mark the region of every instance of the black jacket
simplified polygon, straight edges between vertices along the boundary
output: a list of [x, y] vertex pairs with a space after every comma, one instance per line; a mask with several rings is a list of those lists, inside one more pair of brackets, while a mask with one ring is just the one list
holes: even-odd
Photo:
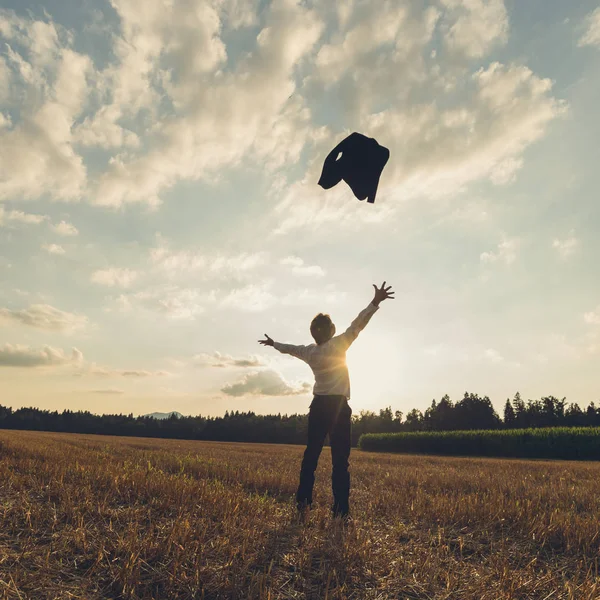
[[329, 189], [337, 184], [342, 179], [348, 184], [356, 197], [360, 200], [367, 198], [369, 203], [374, 203], [380, 177], [383, 169], [389, 158], [390, 153], [388, 149], [380, 145], [375, 139], [367, 137], [359, 133], [354, 132], [337, 145], [329, 154], [324, 162], [322, 173], [318, 184], [325, 189]]

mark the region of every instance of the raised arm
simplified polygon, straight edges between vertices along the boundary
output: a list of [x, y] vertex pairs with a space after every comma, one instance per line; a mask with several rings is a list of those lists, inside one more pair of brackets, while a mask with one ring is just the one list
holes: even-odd
[[345, 332], [338, 336], [337, 339], [346, 349], [351, 345], [368, 323], [379, 307], [379, 304], [384, 300], [394, 298], [394, 293], [391, 289], [391, 286], [385, 287], [385, 281], [379, 289], [374, 283], [375, 294], [373, 299], [369, 305], [359, 313]]
[[288, 354], [297, 358], [301, 360], [306, 361], [307, 355], [307, 347], [301, 345], [283, 344], [275, 341], [266, 334], [264, 340], [259, 340], [259, 343], [266, 346], [272, 346], [281, 353]]

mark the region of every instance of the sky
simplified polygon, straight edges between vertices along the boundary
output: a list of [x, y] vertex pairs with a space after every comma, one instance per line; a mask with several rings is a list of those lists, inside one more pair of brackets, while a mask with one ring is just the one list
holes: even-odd
[[[308, 412], [312, 375], [307, 365], [256, 343], [266, 333], [280, 342], [310, 344], [309, 322], [317, 312], [329, 313], [341, 332], [371, 300], [374, 282], [393, 284], [397, 298], [384, 302], [348, 353], [354, 413], [390, 406], [405, 413], [448, 394], [456, 401], [467, 391], [489, 396], [498, 410], [518, 390], [525, 399], [553, 395], [584, 405], [600, 399], [600, 318], [598, 150], [600, 135], [600, 8], [598, 1], [516, 0], [147, 0], [141, 5], [135, 0], [2, 0], [0, 22], [0, 405], [140, 414], [174, 410], [191, 415], [222, 415], [226, 410], [289, 414]], [[354, 130], [375, 138], [391, 151], [374, 204], [357, 201], [343, 182], [326, 192], [316, 184], [329, 150]]]

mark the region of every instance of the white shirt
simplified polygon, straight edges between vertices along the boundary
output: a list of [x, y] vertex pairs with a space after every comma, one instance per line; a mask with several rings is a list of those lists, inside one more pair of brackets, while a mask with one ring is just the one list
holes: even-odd
[[302, 360], [308, 364], [314, 373], [315, 381], [313, 391], [314, 395], [342, 395], [350, 399], [350, 384], [348, 370], [346, 362], [346, 351], [361, 331], [367, 324], [379, 307], [370, 303], [355, 319], [345, 332], [320, 345], [312, 344], [306, 346], [300, 345], [283, 344], [275, 341], [273, 347], [282, 353], [289, 354]]

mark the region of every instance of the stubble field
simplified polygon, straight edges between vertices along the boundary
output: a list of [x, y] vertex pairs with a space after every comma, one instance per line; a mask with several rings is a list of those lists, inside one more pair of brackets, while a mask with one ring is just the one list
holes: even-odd
[[411, 456], [351, 452], [353, 520], [345, 526], [330, 519], [329, 449], [324, 450], [317, 475], [316, 506], [305, 523], [296, 522], [292, 502], [303, 448], [295, 446], [257, 445], [0, 431], [0, 599], [232, 598], [457, 599], [591, 599], [600, 597], [598, 562], [600, 543], [600, 464]]

